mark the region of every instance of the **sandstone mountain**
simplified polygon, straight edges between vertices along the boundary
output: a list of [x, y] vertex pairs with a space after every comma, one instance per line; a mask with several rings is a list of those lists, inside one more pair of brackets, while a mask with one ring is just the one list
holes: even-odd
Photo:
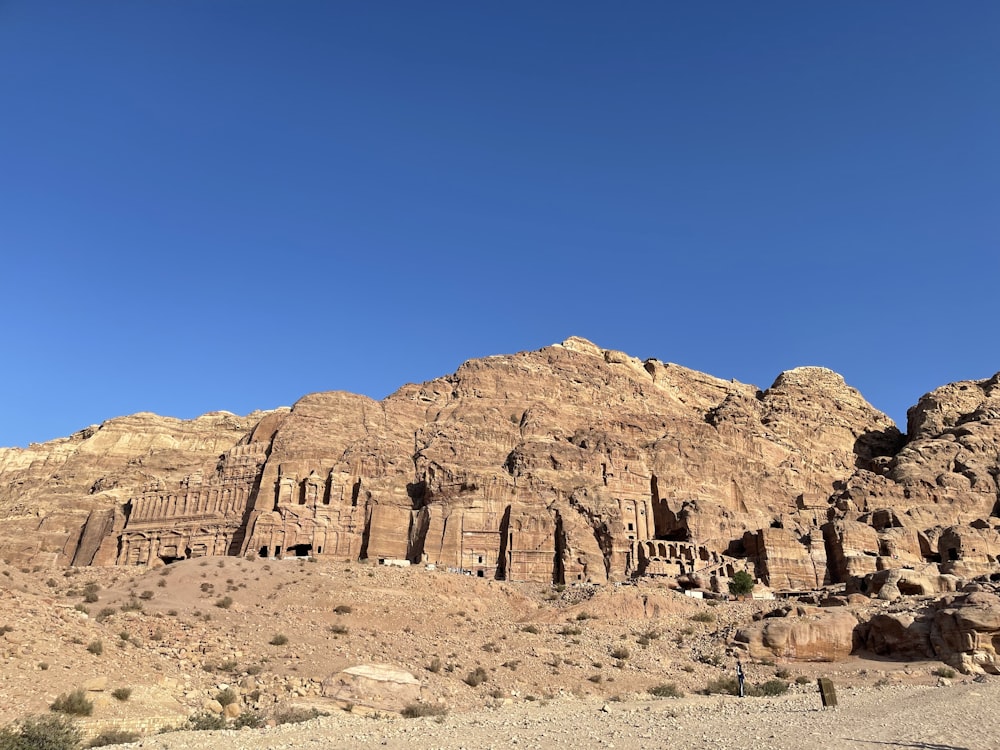
[[[718, 590], [735, 571], [745, 568], [773, 589], [800, 590], [841, 583], [866, 593], [907, 594], [946, 580], [1000, 574], [1000, 519], [997, 514], [1000, 467], [1000, 377], [944, 385], [910, 408], [906, 435], [831, 370], [807, 366], [782, 373], [766, 391], [652, 359], [643, 361], [575, 337], [541, 350], [466, 362], [452, 375], [401, 389], [381, 401], [337, 391], [304, 396], [292, 408], [241, 416], [217, 412], [187, 421], [142, 414], [114, 419], [62, 439], [21, 449], [0, 449], [0, 558], [33, 565], [156, 565], [204, 555], [262, 555], [425, 562], [487, 578], [565, 583], [622, 581], [634, 576], [659, 576], [679, 586]], [[911, 571], [885, 586], [888, 570]]]

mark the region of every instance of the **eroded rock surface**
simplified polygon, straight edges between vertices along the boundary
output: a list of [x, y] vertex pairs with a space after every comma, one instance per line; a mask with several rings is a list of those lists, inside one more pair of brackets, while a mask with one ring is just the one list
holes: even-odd
[[217, 412], [187, 422], [143, 414], [120, 418], [43, 445], [0, 450], [0, 557], [36, 565], [154, 565], [202, 555], [247, 554], [423, 562], [483, 577], [564, 583], [621, 581], [638, 574], [721, 592], [735, 570], [746, 569], [773, 589], [798, 590], [848, 583], [861, 592], [884, 570], [912, 571], [880, 589], [915, 592], [914, 576], [936, 582], [939, 574], [965, 578], [1000, 573], [996, 478], [1000, 473], [1000, 378], [946, 385], [923, 397], [909, 413], [908, 438], [837, 374], [824, 368], [802, 367], [780, 374], [766, 391], [652, 359], [642, 360], [573, 338], [538, 351], [468, 361], [452, 375], [402, 388], [382, 401], [340, 392], [309, 394], [287, 409], [241, 417]]
[[981, 673], [1000, 674], [1000, 600], [995, 587], [972, 586], [975, 590], [933, 599], [928, 598], [916, 603], [902, 602], [891, 611], [876, 615], [858, 629], [858, 635], [865, 648], [875, 654], [899, 658], [938, 658], [965, 673]]

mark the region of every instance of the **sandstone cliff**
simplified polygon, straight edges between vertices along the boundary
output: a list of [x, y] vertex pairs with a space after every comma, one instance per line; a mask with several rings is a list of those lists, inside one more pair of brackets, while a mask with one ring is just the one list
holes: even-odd
[[622, 580], [635, 575], [663, 576], [679, 585], [718, 588], [736, 569], [748, 569], [773, 588], [800, 589], [847, 582], [862, 590], [875, 572], [898, 567], [968, 577], [998, 572], [997, 478], [1000, 473], [1000, 378], [947, 385], [923, 397], [909, 413], [908, 438], [833, 371], [808, 366], [781, 373], [768, 390], [708, 376], [673, 364], [638, 359], [574, 338], [541, 350], [466, 362], [453, 375], [401, 389], [382, 401], [339, 392], [306, 395], [290, 409], [242, 417], [217, 412], [187, 422], [143, 414], [113, 420], [52, 443], [0, 451], [0, 557], [37, 565], [153, 564], [206, 554], [312, 555], [332, 558], [424, 561], [485, 577], [562, 582]]

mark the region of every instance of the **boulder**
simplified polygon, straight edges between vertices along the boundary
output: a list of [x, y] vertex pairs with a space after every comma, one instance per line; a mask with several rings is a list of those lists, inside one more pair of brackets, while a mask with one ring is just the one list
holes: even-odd
[[854, 631], [859, 621], [850, 611], [797, 607], [788, 610], [784, 617], [768, 617], [737, 633], [734, 641], [745, 645], [751, 657], [758, 659], [780, 658], [801, 661], [829, 662], [844, 659], [851, 654], [854, 642]]
[[368, 664], [354, 666], [331, 675], [322, 682], [322, 695], [338, 702], [344, 707], [361, 706], [379, 710], [399, 712], [409, 704], [420, 701], [421, 689], [420, 682], [411, 673], [390, 665], [380, 664]]

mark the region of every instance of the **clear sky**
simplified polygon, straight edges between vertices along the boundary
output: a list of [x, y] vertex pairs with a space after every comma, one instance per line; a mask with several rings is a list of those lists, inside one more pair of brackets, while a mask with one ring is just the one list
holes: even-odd
[[116, 416], [147, 410], [187, 419], [210, 410], [248, 411], [290, 404], [309, 391], [346, 390], [381, 398], [400, 386], [453, 372], [467, 358], [539, 348], [577, 334], [602, 345], [767, 387], [780, 371], [804, 364], [831, 367], [905, 428], [905, 412], [922, 394], [949, 381], [988, 377], [1000, 369], [996, 314], [1000, 260], [1000, 2], [986, 1], [692, 2], [493, 2], [168, 0], [0, 1], [0, 364], [0, 446], [46, 441]]

